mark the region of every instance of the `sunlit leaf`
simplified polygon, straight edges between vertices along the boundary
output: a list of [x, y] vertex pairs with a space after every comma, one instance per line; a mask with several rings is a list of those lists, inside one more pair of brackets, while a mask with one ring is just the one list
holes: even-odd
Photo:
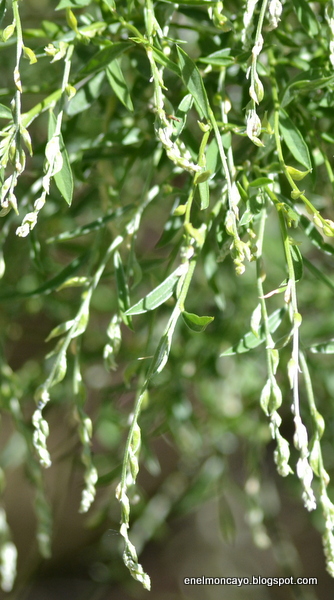
[[[257, 347], [265, 341], [266, 337], [264, 329], [263, 324], [262, 325], [257, 336], [251, 331], [247, 333], [234, 345], [219, 355], [222, 356], [228, 356], [247, 352]], [[286, 308], [282, 308], [277, 310], [270, 315], [268, 319], [268, 328], [270, 333], [274, 333], [281, 323], [283, 319], [286, 312]]]
[[173, 273], [166, 278], [163, 282], [147, 295], [125, 312], [126, 315], [135, 315], [144, 313], [148, 311], [153, 310], [158, 307], [169, 299], [172, 295], [180, 276], [180, 267], [178, 267]]
[[61, 10], [67, 8], [81, 8], [90, 4], [91, 4], [92, 0], [61, 0], [55, 9], [56, 10]]
[[184, 321], [188, 328], [195, 332], [199, 333], [204, 331], [209, 324], [214, 320], [214, 317], [208, 316], [199, 316], [193, 313], [190, 313], [186, 311], [182, 311], [182, 316]]

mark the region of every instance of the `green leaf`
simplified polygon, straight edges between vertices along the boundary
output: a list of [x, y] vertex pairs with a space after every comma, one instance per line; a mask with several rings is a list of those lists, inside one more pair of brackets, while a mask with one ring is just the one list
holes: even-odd
[[281, 108], [279, 123], [281, 133], [285, 142], [291, 153], [297, 161], [305, 167], [309, 171], [313, 170], [308, 147], [300, 131], [294, 124], [285, 111]]
[[61, 0], [55, 9], [56, 10], [61, 10], [67, 8], [81, 8], [85, 6], [87, 6], [91, 4], [92, 0]]
[[271, 179], [267, 177], [261, 177], [254, 180], [250, 183], [249, 182], [249, 187], [256, 188], [262, 187], [271, 184], [275, 182]]
[[[258, 337], [251, 331], [245, 334], [236, 344], [219, 355], [221, 356], [228, 356], [247, 352], [257, 347], [265, 341], [266, 337], [264, 328], [263, 323], [259, 330]], [[268, 323], [269, 332], [274, 333], [281, 323], [286, 312], [286, 308], [282, 308], [275, 311], [269, 316]]]
[[0, 5], [0, 25], [1, 25], [3, 20], [6, 13], [6, 0], [1, 0]]
[[117, 287], [118, 305], [121, 312], [121, 315], [124, 322], [129, 328], [133, 329], [131, 316], [125, 314], [128, 309], [130, 305], [130, 301], [128, 285], [126, 280], [122, 262], [121, 257], [117, 249], [114, 253], [114, 263]]
[[91, 253], [88, 251], [72, 261], [72, 262], [59, 273], [54, 277], [49, 280], [39, 287], [35, 289], [28, 292], [9, 292], [1, 295], [0, 300], [27, 298], [41, 295], [42, 294], [48, 294], [57, 289], [83, 265], [88, 259]]
[[119, 61], [116, 59], [107, 66], [106, 72], [107, 78], [111, 87], [118, 98], [127, 109], [132, 113], [134, 109], [130, 94], [120, 66]]
[[148, 311], [153, 310], [158, 307], [171, 297], [179, 279], [180, 273], [180, 267], [179, 267], [170, 275], [158, 286], [155, 289], [125, 312], [126, 315], [135, 315], [144, 313]]
[[293, 244], [290, 245], [290, 250], [292, 258], [294, 270], [295, 277], [295, 281], [297, 282], [302, 278], [303, 274], [303, 258], [301, 253], [297, 245]]
[[52, 330], [48, 336], [45, 341], [47, 342], [54, 338], [62, 335], [68, 331], [71, 328], [75, 321], [75, 319], [74, 319], [67, 321], [57, 326], [53, 329]]
[[61, 242], [88, 234], [96, 230], [99, 230], [105, 227], [108, 222], [116, 219], [122, 216], [135, 207], [132, 205], [126, 205], [125, 207], [119, 208], [114, 211], [87, 224], [70, 231], [66, 231], [56, 236], [51, 237], [46, 240], [48, 244], [56, 242]]
[[308, 269], [321, 281], [328, 287], [333, 291], [334, 291], [334, 283], [319, 269], [313, 264], [305, 257], [303, 257], [303, 261]]
[[205, 117], [209, 120], [210, 107], [203, 81], [199, 71], [196, 65], [183, 49], [177, 46], [177, 50], [181, 72], [182, 79], [186, 87], [193, 97], [196, 105], [196, 108], [202, 118]]
[[198, 188], [200, 197], [200, 206], [201, 210], [205, 210], [209, 205], [210, 196], [209, 187], [209, 181], [207, 180], [198, 184]]
[[66, 352], [63, 351], [59, 354], [58, 354], [54, 364], [54, 371], [50, 387], [54, 386], [63, 380], [66, 374], [67, 368], [67, 361]]
[[217, 67], [225, 66], [229, 66], [235, 63], [234, 57], [230, 56], [231, 48], [225, 48], [225, 49], [217, 51], [205, 57], [201, 57], [197, 60], [202, 63], [209, 64], [213, 66], [219, 66]]
[[153, 46], [151, 48], [155, 61], [171, 71], [171, 72], [175, 73], [179, 78], [180, 76], [180, 69], [177, 64], [172, 61], [160, 50]]
[[[206, 6], [204, 7], [214, 6], [217, 4], [217, 0], [183, 0], [179, 2], [178, 3], [178, 4], [185, 5], [187, 5], [195, 7]], [[175, 4], [174, 0], [161, 0], [162, 2]]]
[[309, 4], [306, 0], [293, 0], [293, 3], [298, 19], [303, 27], [310, 37], [314, 37], [319, 35], [320, 31], [317, 14], [312, 9]]
[[[60, 147], [61, 155], [63, 160], [62, 164], [62, 168], [52, 176], [58, 189], [64, 198], [68, 205], [71, 205], [72, 200], [73, 196], [73, 179], [72, 172], [67, 151], [63, 141], [61, 133], [59, 137], [60, 141]], [[56, 118], [52, 110], [50, 110], [49, 117], [49, 124], [48, 131], [49, 141], [53, 136], [55, 131], [56, 125]]]
[[334, 81], [334, 75], [332, 74], [326, 75], [322, 69], [312, 69], [298, 75], [290, 81], [285, 90], [281, 102], [281, 108], [286, 106], [294, 99], [294, 95], [299, 92], [302, 93], [307, 93], [313, 91], [317, 91], [324, 87], [326, 87]]
[[320, 232], [316, 228], [314, 224], [304, 215], [300, 215], [300, 224], [304, 230], [305, 233], [312, 243], [320, 250], [325, 253], [329, 255], [334, 255], [334, 247], [326, 242], [324, 240]]
[[182, 311], [182, 316], [184, 321], [188, 328], [195, 332], [199, 333], [204, 331], [209, 323], [211, 323], [214, 319], [214, 317], [208, 316], [199, 316], [193, 313], [190, 313], [186, 311]]
[[98, 52], [89, 60], [87, 64], [79, 73], [81, 77], [90, 74], [100, 71], [105, 68], [116, 58], [121, 54], [133, 46], [133, 44], [128, 42], [118, 42], [108, 46], [104, 48]]
[[71, 117], [77, 114], [81, 113], [91, 107], [94, 101], [100, 96], [101, 90], [102, 85], [105, 78], [105, 72], [99, 72], [82, 87], [79, 89], [69, 103], [66, 109], [66, 113]]
[[327, 342], [320, 343], [312, 346], [308, 349], [313, 353], [334, 354], [334, 340], [332, 339]]
[[0, 118], [5, 119], [11, 119], [13, 115], [12, 116], [12, 111], [4, 105], [2, 104], [0, 104]]
[[112, 10], [116, 10], [116, 7], [115, 0], [101, 0]]

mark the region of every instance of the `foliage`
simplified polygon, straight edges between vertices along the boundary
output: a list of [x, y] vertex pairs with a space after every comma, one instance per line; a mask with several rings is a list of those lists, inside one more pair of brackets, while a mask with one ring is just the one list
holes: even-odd
[[[308, 3], [304, 0], [231, 2], [188, 0], [176, 4], [168, 0], [62, 0], [35, 23], [23, 2], [1, 0], [2, 54], [14, 67], [1, 93], [1, 276], [2, 327], [1, 406], [11, 416], [24, 447], [20, 460], [25, 462], [36, 492], [37, 534], [41, 554], [50, 556], [52, 517], [43, 486], [42, 467], [50, 467], [48, 403], [63, 403], [80, 440], [85, 485], [79, 511], [88, 512], [99, 485], [117, 483], [116, 496], [121, 506], [121, 534], [125, 543], [123, 558], [133, 577], [150, 589], [150, 579], [138, 562], [137, 551], [129, 538], [130, 508], [138, 496], [137, 479], [140, 457], [152, 473], [158, 469], [150, 441], [164, 434], [172, 439], [186, 464], [168, 498], [168, 507], [137, 543], [140, 548], [174, 508], [191, 505], [199, 479], [202, 500], [214, 484], [221, 495], [230, 476], [224, 473], [233, 444], [244, 438], [257, 478], [261, 478], [261, 459], [270, 440], [259, 406], [266, 415], [275, 445], [274, 458], [279, 475], [299, 478], [304, 506], [311, 512], [319, 505], [323, 515], [323, 539], [328, 571], [334, 576], [334, 506], [328, 494], [330, 480], [324, 463], [326, 432], [318, 403], [327, 418], [333, 415], [333, 391], [330, 384], [330, 362], [319, 354], [333, 354], [331, 299], [334, 285], [328, 273], [334, 250], [332, 136], [334, 44], [334, 8], [333, 1]], [[16, 550], [3, 512], [1, 545], [2, 588], [9, 591], [15, 575]], [[45, 366], [40, 365], [41, 343], [24, 351], [23, 325], [37, 317], [50, 328]], [[284, 431], [290, 407], [294, 426], [293, 440]], [[132, 392], [132, 408], [117, 400], [126, 392]], [[147, 524], [148, 504], [136, 516]], [[94, 397], [94, 427], [87, 401]], [[112, 447], [116, 458], [105, 458]], [[92, 458], [91, 443], [99, 449]], [[37, 404], [31, 417], [32, 396]], [[322, 376], [312, 383], [315, 371]], [[2, 489], [5, 476], [2, 458]]]

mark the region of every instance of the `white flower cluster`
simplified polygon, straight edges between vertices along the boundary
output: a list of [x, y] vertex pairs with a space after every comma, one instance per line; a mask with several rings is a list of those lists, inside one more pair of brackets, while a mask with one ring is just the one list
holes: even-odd
[[270, 31], [278, 27], [283, 8], [282, 3], [278, 0], [270, 0], [268, 8], [269, 16], [269, 25], [268, 27], [269, 31]]

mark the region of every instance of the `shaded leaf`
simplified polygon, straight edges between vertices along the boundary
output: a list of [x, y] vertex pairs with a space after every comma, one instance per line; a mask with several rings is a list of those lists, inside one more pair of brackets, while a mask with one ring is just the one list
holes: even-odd
[[293, 3], [298, 19], [303, 27], [310, 37], [313, 37], [319, 34], [320, 31], [317, 14], [312, 9], [309, 4], [306, 0], [293, 0]]
[[87, 224], [77, 228], [71, 231], [66, 231], [56, 236], [47, 239], [47, 243], [51, 243], [64, 241], [88, 234], [96, 230], [102, 229], [108, 222], [118, 218], [133, 208], [133, 205], [126, 205], [125, 207], [119, 208], [114, 211]]
[[290, 81], [285, 90], [281, 102], [281, 108], [287, 106], [293, 99], [295, 94], [299, 92], [301, 93], [305, 93], [321, 89], [334, 81], [334, 74], [326, 74], [320, 69], [312, 69], [298, 75]]
[[48, 294], [57, 289], [83, 265], [88, 259], [90, 255], [90, 250], [79, 257], [75, 259], [57, 275], [39, 287], [29, 292], [18, 292], [14, 291], [3, 294], [0, 296], [0, 300], [1, 300], [30, 297], [37, 296], [41, 294]]
[[[219, 355], [222, 356], [226, 356], [243, 353], [247, 352], [258, 346], [264, 342], [266, 338], [263, 323], [257, 336], [251, 331], [247, 333], [234, 345]], [[286, 308], [282, 308], [273, 312], [269, 317], [268, 322], [269, 332], [274, 333], [281, 323], [283, 319], [286, 312]]]
[[80, 76], [87, 75], [95, 72], [100, 71], [105, 68], [116, 58], [131, 47], [133, 47], [133, 44], [128, 42], [118, 42], [108, 46], [104, 48], [98, 52], [89, 60], [87, 64], [80, 72]]
[[1, 0], [0, 5], [0, 24], [1, 26], [4, 17], [6, 13], [6, 0]]
[[101, 88], [105, 77], [105, 72], [99, 72], [82, 87], [77, 91], [75, 95], [71, 100], [68, 105], [66, 111], [69, 116], [73, 116], [82, 112], [90, 107], [93, 103], [99, 96], [101, 92]]
[[123, 320], [126, 325], [132, 329], [132, 321], [130, 316], [125, 314], [130, 305], [130, 299], [128, 285], [125, 276], [122, 262], [121, 257], [117, 249], [114, 253], [114, 263], [116, 279], [117, 289], [118, 304], [121, 314]]

